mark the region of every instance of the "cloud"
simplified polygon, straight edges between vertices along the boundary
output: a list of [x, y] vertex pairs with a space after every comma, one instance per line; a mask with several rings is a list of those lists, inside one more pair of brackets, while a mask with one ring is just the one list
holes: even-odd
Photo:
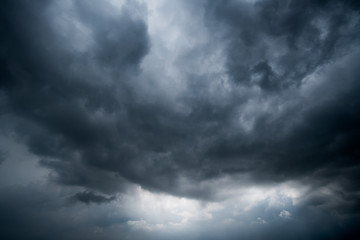
[[[359, 74], [357, 70], [358, 52], [345, 56], [357, 43], [357, 36], [352, 27], [357, 21], [346, 4], [336, 11], [332, 4], [322, 6], [308, 2], [281, 5], [275, 1], [252, 4], [243, 2], [205, 3], [203, 23], [209, 33], [221, 36], [224, 43], [229, 89], [221, 89], [221, 83], [202, 74], [186, 73], [180, 76], [187, 78], [185, 91], [177, 100], [188, 110], [179, 112], [155, 97], [144, 98], [142, 82], [148, 80], [139, 74], [141, 61], [149, 51], [150, 44], [145, 20], [133, 14], [134, 8], [123, 6], [117, 15], [105, 3], [89, 4], [69, 1], [65, 6], [38, 3], [38, 7], [19, 1], [5, 4], [9, 10], [3, 13], [3, 63], [3, 91], [8, 107], [8, 114], [21, 118], [24, 123], [16, 131], [26, 142], [32, 152], [42, 157], [41, 164], [55, 170], [60, 183], [85, 186], [102, 191], [115, 191], [119, 188], [111, 183], [117, 175], [148, 188], [196, 197], [206, 196], [212, 189], [196, 190], [197, 194], [183, 190], [182, 179], [199, 182], [226, 174], [248, 174], [257, 181], [281, 181], [294, 178], [302, 178], [313, 172], [338, 166], [347, 167], [356, 165], [356, 124], [359, 117], [354, 111], [359, 103], [356, 96], [358, 85], [355, 80]], [[89, 43], [82, 53], [69, 49], [57, 31], [60, 26], [69, 28], [69, 20], [79, 25]], [[90, 177], [83, 176], [88, 172], [93, 176], [104, 176], [104, 184], [93, 184]], [[215, 87], [227, 92], [216, 101], [210, 100], [218, 94], [211, 89]], [[30, 21], [24, 22], [15, 21], [20, 13], [11, 10], [17, 8]], [[342, 79], [341, 87], [334, 77], [340, 74]], [[308, 13], [299, 12], [300, 7], [310, 9]], [[316, 39], [313, 45], [306, 44], [307, 39]], [[205, 54], [206, 50], [199, 47], [198, 55]], [[186, 59], [187, 49], [179, 58]], [[177, 67], [184, 67], [183, 59]], [[349, 12], [348, 18], [340, 14]], [[318, 91], [325, 91], [319, 98]], [[271, 16], [274, 23], [266, 20]], [[343, 33], [334, 34], [342, 28]], [[351, 105], [347, 104], [349, 99], [353, 99]]]
[[[220, 239], [224, 236], [234, 239], [241, 237], [245, 239], [257, 238], [264, 239], [269, 236], [281, 239], [288, 239], [293, 237], [295, 232], [300, 239], [305, 239], [310, 236], [319, 239], [337, 238], [352, 229], [347, 221], [343, 222], [346, 227], [339, 225], [337, 219], [326, 211], [300, 204], [294, 204], [294, 198], [283, 194], [287, 192], [279, 192], [270, 190], [264, 193], [263, 189], [244, 191], [240, 194], [234, 194], [232, 198], [217, 202], [204, 202], [162, 194], [153, 193], [138, 186], [114, 199], [103, 204], [69, 204], [69, 197], [80, 196], [71, 189], [65, 188], [52, 184], [32, 184], [25, 186], [13, 186], [1, 189], [0, 207], [2, 214], [0, 218], [0, 234], [1, 238], [20, 239], [26, 237], [30, 239], [46, 239], [50, 237], [57, 239], [76, 239], [80, 237], [85, 237], [89, 239], [140, 239], [144, 237], [151, 239], [180, 239], [185, 236], [190, 239]], [[291, 213], [291, 218], [283, 219], [278, 212], [285, 212], [284, 208]], [[95, 195], [85, 191], [81, 194], [86, 197]], [[260, 193], [264, 195], [260, 197], [256, 197]], [[250, 203], [250, 207], [246, 205]]]
[[69, 204], [68, 197], [74, 192], [66, 189], [62, 189], [55, 185], [50, 184], [31, 184], [27, 186], [20, 186], [20, 185], [3, 188], [1, 190], [0, 207], [2, 214], [0, 217], [0, 237], [6, 239], [21, 239], [25, 238], [30, 239], [76, 239], [84, 237], [88, 239], [119, 239], [120, 233], [126, 234], [124, 227], [128, 218], [114, 210], [114, 206], [109, 204], [93, 204], [89, 205]]
[[115, 197], [113, 196], [109, 197], [94, 193], [94, 192], [83, 191], [83, 192], [76, 193], [73, 197], [73, 199], [84, 203], [87, 204], [93, 203], [97, 203], [97, 204], [109, 202], [115, 199]]
[[5, 153], [4, 152], [0, 150], [0, 164], [1, 164], [5, 161], [6, 157]]
[[[118, 124], [115, 120], [123, 111], [117, 96], [121, 96], [120, 90], [127, 94], [125, 79], [130, 79], [136, 70], [149, 45], [147, 38], [146, 26], [140, 19], [132, 19], [125, 9], [118, 20], [113, 17], [107, 17], [95, 11], [94, 6], [76, 6], [70, 7], [71, 11], [84, 26], [95, 21], [97, 25], [93, 26], [91, 38], [95, 43], [80, 57], [61, 41], [56, 28], [58, 24], [71, 24], [65, 13], [68, 9], [53, 9], [54, 5], [36, 3], [40, 6], [31, 5], [23, 1], [5, 3], [8, 11], [2, 13], [4, 37], [2, 41], [3, 51], [2, 60], [4, 64], [2, 85], [8, 105], [8, 114], [19, 116], [24, 120], [24, 124], [17, 132], [25, 138], [31, 151], [44, 157], [44, 165], [58, 167], [59, 181], [74, 184], [82, 184], [78, 176], [65, 173], [66, 177], [60, 174], [67, 165], [82, 161], [78, 164], [85, 169], [90, 165], [98, 165], [100, 157], [110, 162], [118, 155], [132, 155], [126, 146], [121, 147], [116, 145], [120, 133], [112, 131]], [[121, 52], [128, 51], [124, 59], [114, 59], [110, 56], [106, 57], [106, 52], [114, 51], [114, 47]], [[117, 91], [112, 87], [106, 85], [106, 81], [112, 81], [116, 79]], [[29, 20], [25, 22], [16, 21], [19, 15]], [[91, 69], [98, 64], [102, 65], [91, 72], [85, 69]], [[100, 168], [113, 168], [104, 162]], [[58, 163], [50, 162], [50, 159], [58, 159]], [[105, 29], [101, 25], [106, 25], [110, 29]], [[55, 14], [54, 18], [50, 18], [51, 14]], [[113, 29], [119, 29], [117, 34]], [[124, 54], [114, 54], [119, 57]], [[117, 26], [125, 28], [120, 30]], [[80, 3], [71, 3], [75, 5]]]
[[291, 214], [289, 211], [283, 210], [279, 213], [279, 215], [280, 217], [285, 218], [290, 218]]
[[[341, 234], [352, 228], [351, 221], [359, 218], [359, 112], [359, 39], [359, 4], [355, 1], [231, 1], [186, 1], [174, 3], [163, 1], [124, 1], [120, 4], [114, 1], [84, 2], [74, 0], [29, 2], [21, 0], [3, 2], [0, 11], [0, 136], [13, 140], [3, 142], [10, 157], [4, 161], [0, 153], [1, 169], [13, 172], [4, 177], [9, 185], [20, 182], [9, 178], [21, 175], [23, 166], [33, 166], [28, 179], [39, 179], [33, 176], [47, 173], [47, 180], [60, 186], [76, 189], [70, 195], [90, 208], [116, 204], [115, 196], [128, 193], [135, 183], [153, 194], [160, 193], [207, 202], [225, 202], [232, 198], [231, 190], [241, 195], [240, 188], [272, 188], [292, 181], [306, 187], [299, 198], [301, 206], [294, 208], [286, 201], [286, 206], [271, 205], [271, 199], [265, 199], [241, 219], [231, 216], [208, 215], [227, 223], [263, 223], [261, 234], [273, 232], [267, 226], [290, 224], [289, 229], [325, 237], [329, 234], [307, 225], [303, 228], [292, 222], [296, 217], [305, 223], [307, 218], [314, 219], [314, 226], [332, 216], [326, 226], [336, 226], [334, 232]], [[160, 226], [141, 216], [123, 221], [121, 227], [138, 226], [145, 228]], [[22, 149], [21, 155], [11, 154], [15, 149]], [[346, 223], [343, 229], [337, 224], [342, 221]], [[19, 155], [22, 161], [13, 160]], [[233, 229], [235, 239], [238, 232]]]

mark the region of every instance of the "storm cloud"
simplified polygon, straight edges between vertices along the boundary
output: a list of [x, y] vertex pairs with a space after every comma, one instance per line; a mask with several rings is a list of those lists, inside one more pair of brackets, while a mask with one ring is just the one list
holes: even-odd
[[[229, 239], [333, 239], [356, 238], [356, 224], [360, 221], [359, 168], [360, 150], [360, 71], [359, 67], [360, 57], [360, 4], [356, 1], [280, 1], [276, 0], [172, 1], [86, 1], [6, 0], [0, 4], [0, 167], [1, 179], [0, 209], [6, 213], [1, 216], [1, 233], [7, 239], [79, 239], [119, 239], [161, 239], [223, 239], [225, 233]], [[48, 221], [53, 226], [45, 231], [41, 230]], [[67, 214], [72, 216], [72, 225], [67, 220]]]

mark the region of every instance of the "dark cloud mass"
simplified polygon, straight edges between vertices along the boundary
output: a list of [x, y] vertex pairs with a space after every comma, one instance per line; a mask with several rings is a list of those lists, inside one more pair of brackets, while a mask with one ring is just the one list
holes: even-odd
[[87, 204], [94, 203], [99, 203], [97, 204], [108, 202], [114, 200], [114, 197], [108, 197], [98, 194], [91, 192], [84, 191], [76, 194], [73, 197], [73, 199]]
[[[25, 173], [12, 170], [36, 160], [37, 168], [46, 173], [45, 183], [12, 184], [9, 173], [0, 180], [4, 182], [0, 187], [0, 231], [3, 239], [114, 239], [121, 234], [121, 239], [180, 239], [182, 234], [189, 239], [222, 239], [225, 232], [232, 239], [356, 239], [357, 226], [360, 221], [360, 96], [360, 5], [358, 1], [263, 0], [185, 1], [47, 1], [3, 0], [0, 5], [0, 143], [0, 172], [14, 171], [13, 179], [20, 179], [20, 175], [38, 175], [30, 170]], [[182, 215], [183, 221], [171, 217], [168, 225], [146, 222], [146, 217], [164, 213], [150, 210], [155, 206], [169, 206], [168, 201], [144, 207], [153, 194], [203, 202], [202, 211], [210, 211], [206, 204], [214, 203], [224, 204], [217, 209], [229, 209], [238, 188], [273, 188], [296, 181], [301, 196], [280, 195], [277, 204], [269, 197], [253, 204], [240, 214], [234, 210], [228, 219], [222, 211], [211, 215], [209, 225], [197, 225], [184, 233], [169, 230], [166, 234], [154, 233], [153, 228], [164, 229], [190, 222], [189, 212]], [[25, 146], [26, 151], [15, 154], [18, 145]], [[212, 225], [217, 233], [212, 235], [206, 232]], [[112, 212], [111, 208], [120, 209], [119, 216]], [[169, 210], [173, 215], [179, 210]]]

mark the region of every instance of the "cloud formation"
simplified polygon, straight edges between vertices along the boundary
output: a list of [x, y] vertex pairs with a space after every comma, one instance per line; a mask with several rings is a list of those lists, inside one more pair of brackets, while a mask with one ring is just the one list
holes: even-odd
[[109, 202], [115, 199], [115, 197], [109, 197], [94, 193], [94, 192], [83, 191], [83, 192], [76, 193], [73, 197], [73, 199], [84, 203], [86, 204], [95, 203], [99, 204]]
[[[287, 240], [293, 230], [299, 231], [299, 238], [329, 239], [353, 233], [354, 222], [359, 221], [359, 204], [360, 114], [359, 81], [359, 3], [355, 1], [288, 1], [266, 0], [182, 1], [178, 2], [158, 1], [43, 1], [5, 0], [0, 9], [0, 136], [6, 140], [0, 151], [0, 168], [14, 170], [15, 155], [7, 154], [22, 145], [25, 150], [20, 157], [39, 164], [35, 168], [48, 169], [46, 182], [69, 192], [52, 193], [41, 190], [39, 202], [54, 203], [54, 215], [43, 214], [36, 224], [27, 220], [38, 215], [29, 209], [42, 204], [36, 202], [24, 207], [25, 214], [10, 211], [22, 206], [22, 202], [13, 202], [12, 198], [24, 198], [41, 187], [26, 186], [22, 197], [18, 197], [19, 186], [11, 185], [9, 176], [4, 177], [9, 186], [4, 191], [1, 207], [7, 210], [9, 228], [19, 225], [30, 230], [27, 234], [37, 239], [49, 239], [36, 231], [49, 218], [67, 226], [60, 210], [64, 208], [87, 208], [92, 209], [112, 207], [132, 193], [135, 185], [154, 194], [166, 194], [201, 202], [220, 202], [227, 211], [215, 216], [210, 225], [198, 225], [199, 237], [192, 235], [189, 239], [210, 239], [205, 230], [219, 219], [230, 224], [231, 233], [235, 240], [241, 232], [235, 230], [240, 222], [252, 223], [253, 229], [242, 236], [251, 240], [259, 227], [259, 239], [270, 235], [280, 239], [276, 232], [288, 224]], [[294, 181], [305, 187], [297, 206], [293, 197], [282, 207], [268, 208], [270, 197], [257, 205], [237, 219], [229, 217], [233, 210], [232, 193], [244, 188], [271, 188]], [[133, 240], [142, 237], [132, 232], [166, 226], [124, 212], [119, 216], [121, 228]], [[62, 200], [58, 202], [47, 194], [84, 202], [84, 206]], [[85, 216], [80, 224], [85, 230], [96, 228], [97, 223], [86, 224]], [[66, 238], [91, 237], [80, 230]], [[111, 237], [114, 232], [107, 227], [107, 233], [90, 238]], [[314, 222], [314, 227], [300, 226], [310, 219]], [[323, 223], [332, 231], [318, 230]], [[27, 164], [19, 161], [19, 168]], [[14, 233], [7, 230], [8, 238]], [[31, 170], [36, 174], [44, 170]], [[20, 171], [14, 171], [14, 179]]]

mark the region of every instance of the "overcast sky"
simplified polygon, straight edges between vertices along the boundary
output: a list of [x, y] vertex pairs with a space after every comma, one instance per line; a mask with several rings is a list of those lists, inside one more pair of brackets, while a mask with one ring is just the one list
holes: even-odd
[[67, 239], [110, 240], [162, 240], [287, 239], [358, 239], [360, 216], [360, 1], [327, 0], [161, 0], [2, 0], [0, 4], [0, 239], [57, 240]]

